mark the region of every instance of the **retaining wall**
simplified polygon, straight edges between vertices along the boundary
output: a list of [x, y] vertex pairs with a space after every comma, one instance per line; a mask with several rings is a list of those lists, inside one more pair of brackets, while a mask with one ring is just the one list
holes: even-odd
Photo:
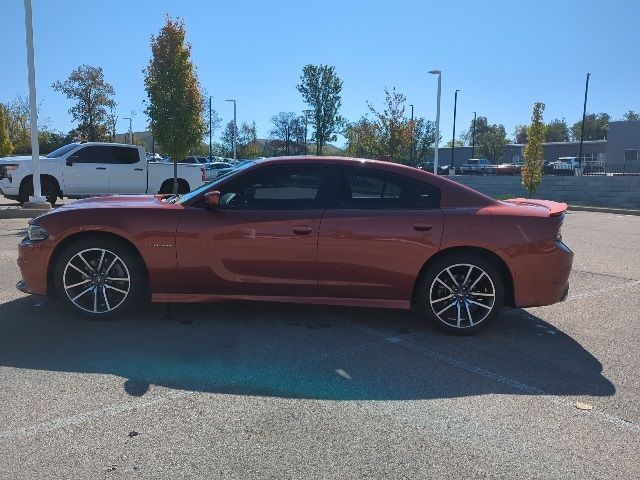
[[[542, 183], [533, 198], [537, 198], [561, 201], [570, 204], [619, 208], [640, 209], [640, 176], [543, 176]], [[457, 175], [447, 177], [453, 180], [493, 197], [506, 195], [512, 197], [528, 197], [528, 193], [521, 184], [520, 175], [508, 176], [498, 176], [494, 175], [480, 176], [469, 176]]]

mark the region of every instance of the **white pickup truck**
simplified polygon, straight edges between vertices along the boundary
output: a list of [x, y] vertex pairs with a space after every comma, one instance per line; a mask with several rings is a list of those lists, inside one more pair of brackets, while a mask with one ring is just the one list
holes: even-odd
[[[140, 194], [173, 193], [173, 163], [149, 162], [142, 147], [124, 144], [88, 142], [65, 145], [44, 157], [40, 157], [42, 195], [53, 205], [58, 197], [76, 198], [114, 194]], [[23, 202], [28, 200], [29, 195], [33, 195], [32, 161], [30, 156], [23, 157], [7, 157], [0, 160], [0, 191], [5, 197]], [[194, 164], [190, 165], [178, 164], [178, 193], [185, 193], [205, 183], [203, 165]]]

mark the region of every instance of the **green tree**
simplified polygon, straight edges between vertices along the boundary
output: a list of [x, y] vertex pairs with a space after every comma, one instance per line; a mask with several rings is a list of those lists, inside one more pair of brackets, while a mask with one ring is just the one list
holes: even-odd
[[338, 113], [341, 106], [341, 98], [342, 82], [337, 75], [333, 66], [309, 64], [303, 67], [303, 72], [300, 78], [300, 84], [296, 87], [302, 95], [304, 102], [311, 108], [311, 123], [313, 127], [312, 141], [316, 143], [316, 154], [321, 155], [325, 144], [336, 139], [336, 134], [344, 122]]
[[[584, 140], [605, 140], [607, 136], [607, 129], [610, 118], [609, 114], [605, 113], [596, 114], [587, 114], [585, 118]], [[574, 141], [579, 141], [581, 137], [582, 125], [582, 120], [580, 120], [571, 127], [571, 136]]]
[[525, 125], [517, 125], [515, 128], [514, 135], [514, 139], [515, 143], [520, 144], [524, 144], [528, 143], [528, 127]]
[[8, 126], [7, 122], [8, 118], [7, 112], [5, 106], [0, 104], [0, 157], [4, 157], [8, 156], [12, 153], [14, 148], [12, 143], [9, 137]]
[[[455, 139], [455, 147], [461, 147], [465, 146], [465, 145], [464, 141], [459, 139]], [[450, 148], [454, 145], [454, 141], [450, 140], [445, 144], [445, 147]]]
[[385, 101], [383, 110], [377, 110], [368, 101], [368, 107], [370, 111], [374, 116], [379, 144], [380, 155], [388, 156], [394, 161], [406, 162], [410, 157], [412, 124], [410, 120], [406, 118], [404, 104], [407, 98], [401, 93], [394, 88], [390, 90], [385, 86]]
[[54, 90], [62, 93], [69, 99], [76, 102], [69, 110], [74, 120], [79, 123], [76, 129], [87, 141], [99, 141], [105, 139], [108, 129], [108, 110], [116, 107], [114, 87], [105, 81], [102, 68], [86, 65], [82, 65], [73, 70], [65, 82], [56, 81], [52, 86]]
[[[487, 118], [483, 116], [478, 116], [476, 120], [475, 131], [475, 140], [476, 152], [479, 157], [487, 158], [495, 164], [503, 154], [507, 143], [508, 143], [504, 126], [501, 124], [489, 124]], [[472, 120], [468, 131], [464, 133], [463, 137], [468, 144], [472, 143], [473, 122]]]
[[636, 113], [636, 112], [632, 110], [628, 110], [623, 116], [622, 119], [626, 121], [640, 121], [640, 113]]
[[347, 139], [347, 155], [356, 157], [367, 158], [389, 157], [393, 161], [404, 163], [409, 163], [411, 158], [411, 148], [415, 150], [414, 164], [426, 155], [432, 152], [435, 139], [435, 127], [433, 123], [422, 118], [417, 118], [412, 121], [406, 117], [404, 104], [407, 97], [394, 89], [385, 88], [385, 99], [384, 106], [380, 111], [368, 102], [368, 106], [373, 118], [363, 117], [359, 120], [348, 125], [345, 132]]
[[272, 116], [271, 120], [273, 127], [270, 132], [270, 136], [277, 151], [278, 151], [284, 155], [290, 155], [292, 152], [292, 148], [294, 140], [295, 129], [298, 124], [298, 116], [293, 112], [280, 112], [277, 114]]
[[191, 45], [185, 42], [186, 32], [184, 23], [179, 17], [175, 20], [166, 15], [166, 22], [157, 36], [151, 36], [152, 59], [144, 70], [145, 78], [145, 87], [148, 97], [148, 105], [145, 111], [150, 121], [150, 130], [162, 148], [174, 161], [174, 193], [177, 193], [177, 162], [187, 156], [189, 152], [200, 144], [204, 136], [206, 128], [203, 118], [204, 103], [194, 66], [191, 61]]
[[544, 104], [540, 102], [535, 102], [532, 113], [531, 124], [528, 128], [528, 142], [524, 151], [524, 163], [521, 174], [522, 183], [529, 193], [530, 198], [536, 192], [542, 180], [543, 158], [543, 143], [545, 139], [545, 132], [546, 128], [543, 119]]
[[556, 118], [546, 125], [545, 142], [569, 142], [569, 129], [565, 119], [564, 118], [560, 119]]

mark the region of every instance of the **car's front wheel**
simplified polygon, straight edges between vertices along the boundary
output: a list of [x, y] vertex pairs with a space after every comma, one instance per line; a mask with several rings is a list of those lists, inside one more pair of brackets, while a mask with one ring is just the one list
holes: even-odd
[[416, 304], [419, 310], [440, 329], [455, 334], [468, 334], [476, 332], [486, 327], [498, 316], [504, 300], [504, 285], [498, 269], [488, 260], [478, 255], [456, 254], [443, 257], [430, 266], [423, 277], [419, 286]]
[[121, 242], [106, 238], [95, 237], [82, 239], [68, 247], [58, 258], [54, 272], [54, 282], [57, 295], [73, 310], [90, 318], [96, 319], [105, 318], [120, 314], [142, 298], [145, 288], [146, 280], [142, 263], [133, 250]]

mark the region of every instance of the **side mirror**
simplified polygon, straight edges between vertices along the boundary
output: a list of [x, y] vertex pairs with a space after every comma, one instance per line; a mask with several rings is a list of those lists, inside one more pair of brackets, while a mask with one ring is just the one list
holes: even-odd
[[67, 166], [71, 166], [75, 163], [78, 162], [79, 158], [78, 155], [73, 154], [75, 155], [70, 155], [66, 160], [66, 164]]
[[204, 196], [205, 202], [208, 207], [213, 208], [217, 208], [220, 204], [220, 197], [221, 195], [219, 191], [215, 190], [216, 191], [211, 191], [206, 193]]

